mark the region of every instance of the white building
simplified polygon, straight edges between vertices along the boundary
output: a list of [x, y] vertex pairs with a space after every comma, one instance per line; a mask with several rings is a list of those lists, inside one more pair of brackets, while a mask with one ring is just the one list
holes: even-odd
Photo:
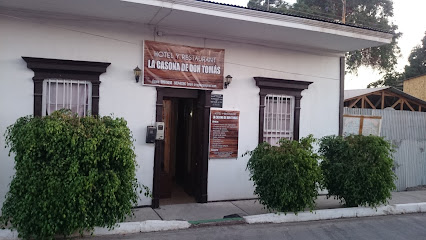
[[[192, 201], [199, 202], [254, 198], [253, 185], [246, 170], [248, 156], [242, 156], [246, 151], [254, 149], [260, 140], [274, 141], [280, 137], [296, 138], [312, 134], [316, 137], [340, 133], [343, 100], [344, 52], [390, 43], [393, 35], [378, 31], [301, 17], [271, 13], [197, 0], [72, 0], [14, 0], [0, 2], [0, 133], [22, 116], [48, 114], [63, 103], [74, 104], [73, 110], [83, 114], [90, 113], [104, 115], [112, 114], [126, 119], [135, 139], [135, 149], [139, 166], [137, 173], [138, 180], [153, 190], [153, 200], [142, 196], [139, 205], [153, 205]], [[2, 204], [13, 174], [14, 159], [8, 156], [8, 149], [0, 147], [0, 204]], [[146, 143], [147, 126], [155, 126], [157, 122], [166, 122], [165, 140]], [[219, 66], [207, 75], [184, 69], [183, 63], [198, 65]], [[174, 70], [158, 69], [156, 61], [177, 62], [178, 54], [188, 54]], [[133, 70], [136, 66], [149, 68], [148, 63], [154, 69], [149, 78], [147, 69], [136, 84]], [[220, 116], [230, 116], [230, 123], [219, 120], [211, 127], [210, 112]], [[220, 132], [215, 138], [218, 145], [209, 147], [210, 128]], [[223, 97], [222, 107], [211, 107], [211, 94], [215, 97]], [[227, 74], [233, 77], [226, 89], [222, 89], [222, 81]], [[73, 100], [64, 89], [64, 84], [68, 91], [78, 91]], [[156, 51], [163, 51], [162, 55], [144, 57]], [[211, 84], [204, 76], [211, 76], [216, 85]], [[160, 82], [159, 72], [168, 78]], [[0, 145], [5, 146], [4, 137], [0, 137]], [[154, 86], [163, 83], [171, 86]]]

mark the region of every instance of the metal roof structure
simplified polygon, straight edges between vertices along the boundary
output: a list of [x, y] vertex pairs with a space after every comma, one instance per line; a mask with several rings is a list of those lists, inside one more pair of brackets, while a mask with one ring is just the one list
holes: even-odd
[[413, 96], [392, 87], [384, 87], [380, 88], [372, 88], [352, 90], [344, 90], [344, 106], [350, 108], [374, 109], [378, 109], [393, 108], [397, 110], [416, 111], [422, 112], [426, 112], [426, 102]]
[[368, 94], [375, 92], [380, 91], [384, 89], [388, 89], [390, 87], [383, 87], [379, 88], [368, 88], [364, 89], [346, 90], [344, 92], [344, 99], [351, 99], [355, 97], [358, 97], [363, 95]]

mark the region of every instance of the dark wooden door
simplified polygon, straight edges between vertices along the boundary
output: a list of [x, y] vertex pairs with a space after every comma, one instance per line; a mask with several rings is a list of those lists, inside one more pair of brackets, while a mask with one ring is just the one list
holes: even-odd
[[194, 157], [193, 167], [194, 171], [194, 190], [195, 190], [194, 194], [197, 202], [203, 203], [207, 203], [207, 189], [208, 167], [208, 157], [209, 135], [210, 106], [211, 91], [200, 91], [196, 103], [194, 107], [194, 116], [195, 124], [193, 124], [194, 132], [194, 141], [196, 142], [196, 146], [192, 153]]
[[162, 116], [162, 120], [165, 124], [164, 135], [165, 135], [164, 142], [164, 147], [163, 158], [161, 162], [160, 187], [160, 198], [170, 198], [172, 189], [172, 179], [171, 166], [173, 155], [172, 149], [174, 142], [175, 123], [173, 115], [174, 111], [174, 105], [172, 99], [164, 99], [163, 102]]

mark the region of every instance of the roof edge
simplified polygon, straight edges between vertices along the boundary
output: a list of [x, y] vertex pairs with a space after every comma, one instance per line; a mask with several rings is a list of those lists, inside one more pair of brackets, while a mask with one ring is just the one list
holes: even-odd
[[330, 23], [339, 25], [346, 26], [363, 29], [375, 31], [384, 33], [393, 34], [393, 33], [389, 31], [385, 31], [380, 29], [368, 27], [363, 26], [354, 24], [343, 23], [339, 21], [334, 21], [329, 19], [317, 17], [312, 17], [304, 15], [298, 15], [289, 13], [285, 13], [271, 10], [266, 10], [241, 6], [232, 4], [221, 3], [208, 0], [195, 0], [195, 1], [213, 4], [231, 7], [244, 9], [254, 11], [262, 12], [281, 15], [285, 15], [300, 18], [313, 20]]
[[130, 2], [138, 4], [142, 4], [197, 13], [208, 15], [240, 20], [278, 26], [298, 28], [302, 30], [306, 30], [316, 32], [320, 32], [372, 41], [384, 44], [388, 44], [392, 41], [393, 35], [392, 33], [385, 32], [364, 27], [354, 26], [333, 21], [328, 21], [300, 16], [268, 11], [252, 9], [240, 6], [226, 4], [203, 0], [180, 0], [177, 2], [173, 0], [121, 0], [119, 1]]

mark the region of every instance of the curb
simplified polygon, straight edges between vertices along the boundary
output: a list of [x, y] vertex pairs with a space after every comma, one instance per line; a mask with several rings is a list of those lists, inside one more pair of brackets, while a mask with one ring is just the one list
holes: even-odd
[[246, 222], [250, 224], [263, 223], [280, 223], [299, 222], [310, 221], [327, 220], [345, 218], [368, 217], [373, 216], [396, 215], [400, 214], [417, 213], [422, 213], [426, 212], [426, 202], [421, 203], [398, 204], [383, 206], [375, 208], [360, 207], [352, 208], [332, 209], [318, 210], [311, 212], [302, 212], [297, 215], [293, 213], [283, 214], [285, 213], [273, 213], [249, 216], [245, 216], [243, 217]]
[[166, 231], [171, 230], [187, 229], [192, 225], [186, 221], [174, 221], [152, 220], [148, 220], [141, 222], [134, 222], [118, 223], [119, 226], [114, 228], [110, 230], [107, 228], [95, 227], [93, 234], [93, 236], [102, 236], [109, 235], [126, 234], [144, 232]]
[[[283, 214], [285, 213], [273, 213], [249, 216], [243, 216], [241, 223], [255, 224], [260, 223], [282, 223], [327, 220], [345, 218], [351, 218], [377, 216], [392, 215], [415, 213], [426, 213], [426, 202], [420, 203], [399, 204], [382, 206], [377, 208], [358, 207], [354, 208], [327, 209], [310, 212], [302, 212], [297, 215], [293, 213]], [[187, 221], [173, 221], [151, 220], [140, 222], [133, 222], [119, 223], [118, 226], [113, 229], [109, 230], [106, 228], [95, 227], [93, 234], [93, 236], [101, 236], [112, 235], [129, 234], [143, 232], [150, 232], [174, 230], [185, 229], [204, 223], [204, 222], [193, 224]], [[18, 239], [18, 233], [15, 231], [6, 230], [0, 230], [0, 240], [14, 240]]]
[[[192, 225], [186, 221], [173, 221], [153, 220], [149, 220], [141, 222], [131, 222], [119, 223], [118, 226], [110, 230], [108, 228], [96, 227], [94, 229], [93, 236], [100, 236], [113, 235], [128, 234], [144, 232], [148, 232], [163, 231], [173, 230], [186, 229]], [[6, 229], [4, 230], [0, 230], [0, 240], [14, 240], [19, 239], [17, 231], [11, 231]]]

